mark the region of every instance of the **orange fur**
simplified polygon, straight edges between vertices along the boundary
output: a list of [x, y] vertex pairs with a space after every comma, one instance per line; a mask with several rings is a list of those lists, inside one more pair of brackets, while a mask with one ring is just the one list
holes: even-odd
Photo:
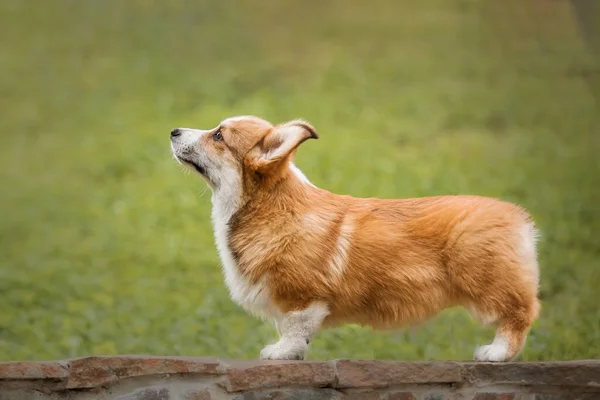
[[388, 328], [421, 322], [448, 307], [463, 306], [484, 322], [497, 324], [500, 344], [506, 342], [506, 354], [496, 358], [513, 359], [522, 348], [529, 328], [538, 315], [539, 303], [537, 296], [538, 275], [535, 248], [535, 228], [529, 215], [518, 206], [490, 198], [474, 196], [446, 196], [392, 200], [337, 195], [307, 184], [292, 171], [289, 162], [296, 149], [305, 139], [318, 137], [315, 131], [307, 122], [295, 121], [276, 127], [254, 116], [224, 122], [219, 128], [223, 134], [223, 142], [212, 143], [206, 138], [199, 142], [226, 162], [236, 164], [240, 174], [242, 188], [237, 208], [228, 221], [229, 246], [240, 274], [251, 285], [264, 284], [278, 316], [307, 309], [312, 304], [325, 304], [328, 312], [322, 323], [326, 327], [355, 322], [377, 328]]

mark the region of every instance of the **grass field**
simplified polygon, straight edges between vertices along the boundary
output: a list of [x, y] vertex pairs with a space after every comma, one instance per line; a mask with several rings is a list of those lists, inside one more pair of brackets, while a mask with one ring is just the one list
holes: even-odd
[[[303, 145], [296, 163], [317, 186], [358, 196], [405, 197], [458, 193], [488, 195], [519, 203], [530, 209], [543, 234], [540, 250], [543, 310], [521, 357], [525, 360], [600, 358], [600, 164], [599, 109], [585, 75], [595, 64], [580, 37], [566, 1], [372, 0], [365, 6], [343, 0], [263, 3], [246, 1], [56, 0], [25, 2], [0, 0], [0, 130], [2, 137], [0, 153], [0, 360], [57, 358], [124, 353], [167, 355], [213, 355], [226, 358], [256, 358], [261, 347], [277, 338], [273, 327], [251, 317], [230, 301], [221, 274], [210, 223], [210, 197], [202, 180], [183, 172], [170, 156], [168, 132], [178, 126], [211, 127], [227, 116], [252, 113], [277, 122], [301, 116], [317, 127], [322, 139]], [[321, 333], [313, 343], [309, 358], [470, 359], [476, 345], [486, 343], [494, 336], [491, 328], [482, 328], [462, 310], [449, 310], [418, 327], [383, 333], [351, 325]]]

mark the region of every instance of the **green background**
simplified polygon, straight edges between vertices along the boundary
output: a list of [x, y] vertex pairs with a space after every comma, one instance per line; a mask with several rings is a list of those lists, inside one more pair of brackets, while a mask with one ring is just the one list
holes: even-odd
[[[213, 355], [225, 358], [257, 358], [260, 349], [277, 338], [272, 326], [247, 315], [228, 298], [212, 236], [209, 191], [200, 179], [181, 170], [170, 154], [168, 131], [179, 126], [210, 128], [229, 115], [254, 114], [278, 123], [300, 117], [312, 122], [322, 138], [303, 144], [296, 162], [314, 184], [339, 193], [390, 198], [460, 193], [493, 196], [522, 204], [532, 213], [542, 232], [540, 247], [542, 315], [531, 332], [522, 360], [600, 358], [600, 266], [599, 111], [593, 91], [598, 65], [579, 33], [570, 4], [564, 1], [395, 0], [271, 2], [245, 1], [55, 0], [23, 2], [0, 0], [0, 211], [0, 359], [49, 359], [121, 353], [165, 355]], [[464, 310], [450, 310], [417, 327], [377, 333], [354, 325], [323, 332], [312, 342], [309, 358], [470, 359], [476, 345], [491, 342], [493, 329], [480, 327]]]

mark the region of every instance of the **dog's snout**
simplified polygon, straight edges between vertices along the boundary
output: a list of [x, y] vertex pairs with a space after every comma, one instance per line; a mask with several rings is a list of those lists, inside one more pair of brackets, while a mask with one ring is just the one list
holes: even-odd
[[175, 137], [180, 136], [182, 132], [181, 130], [177, 128], [177, 129], [172, 130], [170, 134], [171, 137]]

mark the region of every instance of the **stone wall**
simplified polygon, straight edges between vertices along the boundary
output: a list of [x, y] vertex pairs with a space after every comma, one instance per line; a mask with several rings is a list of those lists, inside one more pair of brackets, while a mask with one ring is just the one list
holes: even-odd
[[117, 357], [94, 357], [52, 362], [20, 362], [0, 363], [0, 400], [15, 399], [68, 399], [72, 400], [103, 399], [137, 400], [280, 399], [360, 399], [415, 400], [419, 399], [440, 400], [447, 399], [520, 400], [600, 399], [600, 360], [586, 361], [535, 363], [522, 362], [497, 364], [465, 362], [398, 362], [350, 360], [291, 362], [223, 361], [211, 358], [121, 356]]

